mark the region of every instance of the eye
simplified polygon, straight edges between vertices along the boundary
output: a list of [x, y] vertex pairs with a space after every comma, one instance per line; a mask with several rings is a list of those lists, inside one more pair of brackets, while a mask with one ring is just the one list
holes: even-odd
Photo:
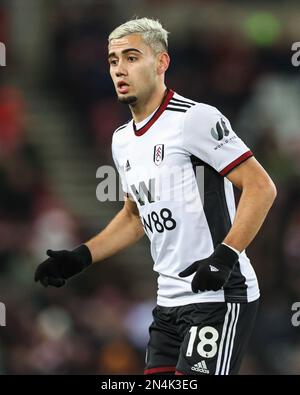
[[128, 56], [128, 58], [129, 62], [133, 62], [137, 60], [137, 57], [133, 56]]
[[112, 66], [116, 66], [117, 64], [117, 60], [115, 59], [111, 59], [109, 62], [110, 65]]

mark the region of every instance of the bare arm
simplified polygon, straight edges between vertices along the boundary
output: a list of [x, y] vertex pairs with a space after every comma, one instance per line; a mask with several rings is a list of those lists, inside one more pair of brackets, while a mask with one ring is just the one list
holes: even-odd
[[227, 178], [238, 188], [242, 190], [242, 192], [237, 209], [236, 216], [231, 229], [224, 240], [225, 243], [240, 251], [242, 251], [249, 245], [256, 235], [264, 222], [265, 218], [275, 199], [276, 195], [276, 188], [272, 180], [263, 168], [255, 158], [251, 158], [240, 165], [230, 173]]
[[126, 198], [123, 208], [113, 219], [104, 230], [87, 242], [85, 243], [91, 252], [93, 261], [93, 263], [100, 261], [115, 254], [125, 248], [137, 242], [144, 234], [144, 230], [139, 216], [138, 209], [135, 203], [129, 199]]

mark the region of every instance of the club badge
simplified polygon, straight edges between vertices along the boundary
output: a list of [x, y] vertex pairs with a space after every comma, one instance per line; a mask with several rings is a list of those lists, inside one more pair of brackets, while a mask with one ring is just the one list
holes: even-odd
[[164, 158], [164, 144], [159, 144], [154, 146], [154, 153], [153, 160], [155, 164], [155, 165], [159, 166], [162, 162]]

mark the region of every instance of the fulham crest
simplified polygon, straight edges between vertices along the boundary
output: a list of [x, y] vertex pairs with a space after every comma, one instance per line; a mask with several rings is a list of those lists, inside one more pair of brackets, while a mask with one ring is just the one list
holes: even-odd
[[159, 144], [154, 146], [154, 154], [153, 159], [154, 163], [158, 166], [160, 165], [164, 158], [164, 144]]

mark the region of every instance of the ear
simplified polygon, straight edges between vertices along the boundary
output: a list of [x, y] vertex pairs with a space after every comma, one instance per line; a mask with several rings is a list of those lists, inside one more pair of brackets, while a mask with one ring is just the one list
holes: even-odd
[[170, 62], [170, 58], [167, 52], [161, 52], [163, 53], [159, 53], [157, 57], [157, 72], [159, 75], [164, 74], [167, 70], [169, 66]]

